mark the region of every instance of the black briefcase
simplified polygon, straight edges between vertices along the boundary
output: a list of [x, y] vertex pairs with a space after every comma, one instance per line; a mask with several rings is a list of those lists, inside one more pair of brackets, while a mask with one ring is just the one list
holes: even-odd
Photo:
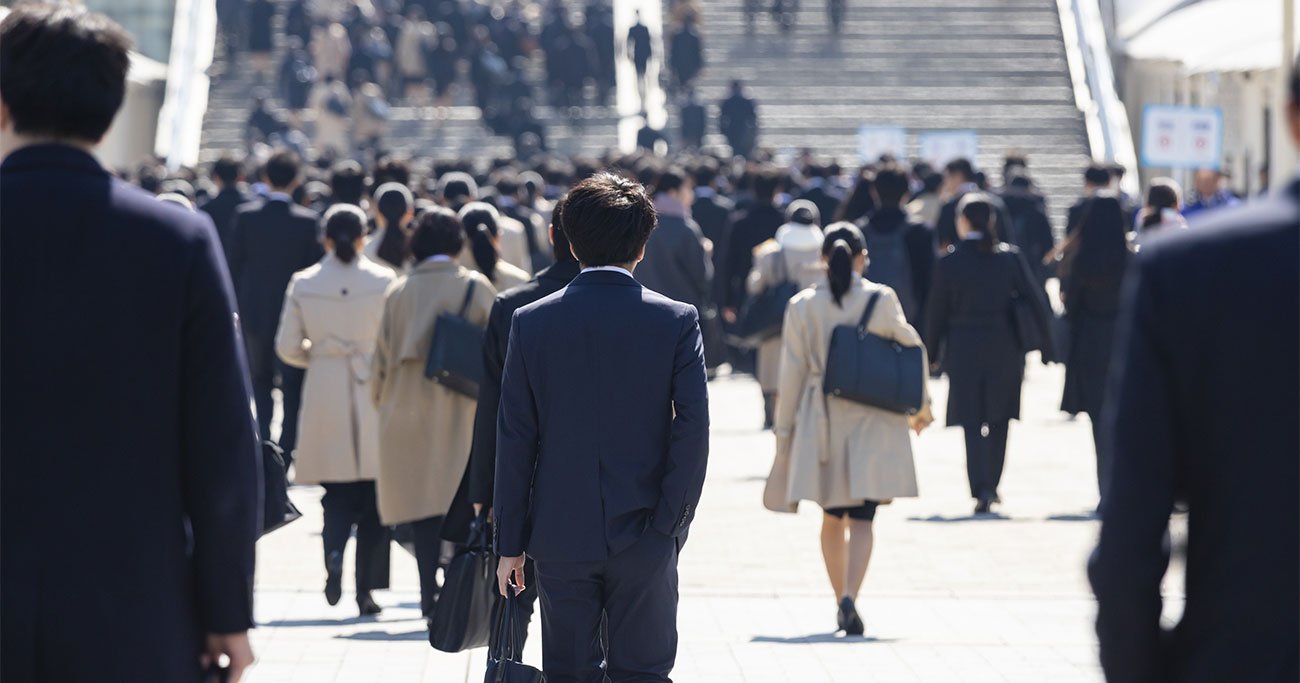
[[489, 654], [487, 670], [484, 679], [485, 683], [545, 683], [546, 678], [543, 672], [522, 663], [521, 654], [518, 650], [518, 599], [515, 593], [515, 587], [511, 585], [497, 625], [498, 629], [497, 646]]
[[425, 377], [463, 395], [477, 399], [484, 370], [482, 345], [483, 329], [467, 320], [467, 315], [475, 287], [474, 280], [470, 280], [459, 313], [444, 313], [438, 316], [435, 322], [431, 344], [425, 370]]
[[923, 405], [925, 372], [923, 348], [919, 347], [905, 347], [892, 340], [882, 338], [867, 331], [867, 325], [880, 295], [878, 291], [872, 294], [857, 326], [841, 325], [833, 329], [823, 383], [824, 392], [828, 395], [898, 413], [915, 414]]
[[301, 513], [292, 502], [288, 495], [287, 469], [283, 455], [283, 451], [275, 442], [265, 441], [262, 447], [263, 482], [264, 488], [264, 515], [261, 536], [269, 533], [301, 517]]
[[453, 653], [488, 645], [492, 627], [493, 606], [500, 600], [496, 579], [496, 559], [490, 548], [488, 526], [485, 513], [472, 523], [468, 543], [461, 547], [445, 569], [444, 580], [431, 620], [429, 638], [431, 646], [441, 651]]

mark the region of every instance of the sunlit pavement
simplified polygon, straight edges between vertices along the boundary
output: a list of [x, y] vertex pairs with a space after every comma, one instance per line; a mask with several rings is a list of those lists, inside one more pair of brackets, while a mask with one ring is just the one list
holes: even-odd
[[[1024, 420], [1012, 426], [999, 517], [974, 519], [966, 485], [961, 430], [935, 427], [914, 440], [922, 496], [881, 508], [877, 516], [875, 552], [859, 606], [868, 627], [865, 639], [835, 636], [835, 602], [825, 577], [818, 544], [819, 510], [806, 504], [796, 516], [766, 512], [759, 501], [774, 447], [771, 434], [760, 431], [761, 405], [756, 384], [746, 378], [722, 378], [711, 384], [713, 435], [708, 483], [681, 563], [680, 648], [674, 679], [677, 683], [744, 681], [1008, 681], [1100, 681], [1092, 623], [1095, 609], [1083, 568], [1097, 532], [1094, 463], [1088, 418], [1071, 421], [1057, 410], [1063, 378], [1061, 367], [1030, 364], [1024, 391]], [[393, 590], [375, 594], [385, 611], [378, 619], [357, 619], [350, 591], [335, 608], [324, 603], [320, 544], [320, 488], [300, 487], [292, 493], [306, 517], [267, 537], [259, 546], [255, 683], [308, 682], [481, 681], [486, 651], [451, 656], [432, 650], [424, 640], [414, 559], [393, 547]], [[540, 640], [535, 622], [524, 659], [540, 665]], [[932, 385], [940, 426], [947, 383]], [[1180, 609], [1181, 587], [1170, 582], [1170, 613]], [[343, 586], [351, 591], [350, 570]]]

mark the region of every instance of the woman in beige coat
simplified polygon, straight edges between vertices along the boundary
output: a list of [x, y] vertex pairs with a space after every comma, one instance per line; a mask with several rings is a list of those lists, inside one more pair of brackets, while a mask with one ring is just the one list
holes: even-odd
[[458, 216], [463, 225], [467, 238], [462, 257], [466, 266], [486, 276], [498, 291], [505, 291], [529, 281], [530, 277], [527, 272], [509, 262], [503, 255], [503, 220], [496, 208], [484, 202], [470, 202], [460, 209]]
[[[867, 254], [862, 233], [851, 223], [829, 225], [822, 252], [828, 266], [823, 281], [794, 297], [786, 311], [776, 420], [777, 454], [764, 496], [765, 506], [778, 511], [793, 511], [800, 500], [811, 500], [824, 508], [821, 543], [828, 576], [839, 606], [839, 627], [849, 635], [862, 635], [864, 626], [854, 604], [867, 570], [873, 543], [872, 521], [878, 504], [918, 494], [908, 426], [919, 432], [930, 422], [928, 391], [920, 415], [912, 417], [825, 395], [822, 386], [831, 335], [836, 326], [857, 324], [873, 294], [879, 298], [866, 327], [870, 332], [909, 347], [921, 346], [920, 335], [908, 324], [895, 293], [887, 287], [863, 279]], [[927, 363], [918, 370], [924, 383]]]
[[377, 229], [366, 241], [364, 252], [369, 259], [390, 268], [399, 274], [407, 273], [411, 264], [411, 259], [407, 226], [414, 216], [415, 200], [410, 190], [398, 182], [389, 182], [381, 185], [375, 190], [372, 211]]
[[[755, 249], [754, 262], [746, 283], [748, 294], [753, 296], [784, 281], [794, 281], [802, 290], [823, 279], [821, 252], [823, 235], [819, 225], [820, 219], [816, 205], [807, 200], [796, 200], [786, 209], [787, 222], [779, 228], [774, 239], [762, 243]], [[781, 353], [781, 337], [777, 336], [762, 343], [757, 350], [757, 376], [764, 399], [764, 429], [772, 429], [778, 388]]]
[[438, 591], [435, 576], [438, 565], [442, 523], [468, 463], [476, 401], [425, 378], [424, 370], [438, 315], [463, 311], [467, 321], [485, 327], [496, 291], [484, 276], [460, 266], [456, 260], [464, 241], [463, 226], [452, 211], [436, 207], [418, 217], [410, 245], [416, 265], [389, 291], [373, 361], [373, 397], [380, 419], [378, 499], [381, 518], [386, 525], [411, 523], [421, 586], [421, 608], [428, 617]]
[[287, 291], [276, 342], [278, 356], [289, 365], [307, 370], [299, 419], [299, 440], [296, 452], [296, 482], [323, 485], [324, 528], [322, 534], [327, 575], [325, 595], [331, 606], [340, 600], [344, 547], [355, 526], [357, 537], [356, 570], [356, 600], [362, 616], [380, 612], [369, 592], [388, 587], [388, 535], [377, 512], [375, 480], [379, 475], [378, 418], [369, 396], [370, 364], [388, 289], [396, 276], [359, 253], [367, 218], [358, 207], [339, 204], [325, 214], [325, 243], [329, 253], [320, 263], [294, 275]]

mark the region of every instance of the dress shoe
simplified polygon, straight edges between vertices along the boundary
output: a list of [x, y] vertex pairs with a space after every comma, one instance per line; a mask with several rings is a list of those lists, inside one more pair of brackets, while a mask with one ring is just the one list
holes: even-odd
[[362, 617], [373, 616], [380, 614], [382, 609], [373, 599], [368, 591], [359, 595], [357, 602], [359, 612]]
[[847, 636], [859, 636], [863, 635], [865, 629], [863, 621], [857, 611], [853, 599], [845, 595], [840, 602], [839, 607], [839, 621], [840, 629], [844, 631]]
[[974, 510], [974, 515], [983, 515], [991, 513], [992, 500], [985, 498], [977, 499], [977, 503]]
[[332, 606], [337, 605], [341, 598], [342, 592], [342, 583], [343, 558], [342, 553], [337, 551], [329, 554], [326, 559], [327, 578], [324, 591], [327, 602]]

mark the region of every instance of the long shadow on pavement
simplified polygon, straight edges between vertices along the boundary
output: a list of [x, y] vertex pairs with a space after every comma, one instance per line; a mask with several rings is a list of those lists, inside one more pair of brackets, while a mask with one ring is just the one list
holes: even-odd
[[406, 632], [374, 631], [367, 631], [348, 634], [335, 635], [334, 639], [343, 639], [363, 641], [420, 641], [428, 639], [428, 631], [423, 629]]
[[801, 636], [786, 637], [772, 636], [755, 636], [751, 638], [751, 643], [794, 644], [811, 644], [826, 643], [849, 644], [878, 643], [891, 643], [899, 640], [894, 638], [879, 638], [872, 636], [840, 636], [835, 633], [821, 633]]
[[914, 516], [907, 518], [907, 521], [914, 522], [943, 523], [986, 522], [1001, 521], [1031, 521], [1029, 520], [1015, 520], [1000, 513], [988, 513], [988, 514], [953, 516], [934, 515], [926, 517]]
[[259, 623], [258, 626], [264, 628], [283, 628], [306, 627], [341, 626], [352, 625], [363, 623], [373, 623], [377, 620], [372, 617], [363, 617], [357, 616], [343, 619], [290, 619], [276, 620]]

